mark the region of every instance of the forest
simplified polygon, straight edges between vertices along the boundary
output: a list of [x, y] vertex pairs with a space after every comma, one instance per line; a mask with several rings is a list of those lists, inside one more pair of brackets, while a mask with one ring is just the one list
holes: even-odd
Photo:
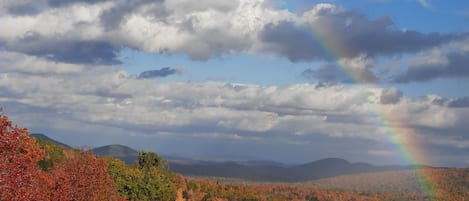
[[[324, 201], [430, 200], [439, 201], [451, 201], [468, 199], [469, 193], [469, 168], [422, 168], [421, 170], [427, 177], [426, 193], [410, 190], [366, 190], [369, 188], [349, 188], [357, 185], [358, 179], [351, 177], [345, 177], [341, 179], [343, 188], [337, 189], [323, 187], [335, 181], [322, 182], [322, 186], [303, 183], [222, 183], [212, 180], [187, 178], [171, 171], [167, 161], [156, 153], [152, 152], [140, 152], [138, 159], [134, 164], [129, 165], [117, 159], [102, 157], [97, 157], [88, 151], [64, 147], [55, 143], [30, 137], [28, 129], [15, 126], [6, 116], [0, 115], [0, 201], [47, 200], [89, 200], [93, 201], [112, 200], [118, 200], [207, 201], [211, 200], [268, 201], [295, 200]], [[379, 186], [380, 180], [372, 181], [380, 176], [360, 177], [363, 183], [370, 183], [374, 186]], [[392, 176], [385, 176], [395, 182], [401, 182], [398, 174]]]

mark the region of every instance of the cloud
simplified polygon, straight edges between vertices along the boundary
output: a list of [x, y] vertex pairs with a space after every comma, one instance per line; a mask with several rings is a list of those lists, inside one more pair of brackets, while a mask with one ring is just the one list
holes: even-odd
[[39, 14], [50, 9], [61, 9], [61, 7], [65, 7], [70, 6], [74, 4], [95, 4], [109, 1], [111, 0], [20, 0], [16, 1], [7, 1], [0, 5], [0, 9], [3, 7], [8, 13], [17, 16], [34, 16]]
[[[0, 6], [8, 11], [12, 7], [24, 7], [16, 9], [16, 14], [24, 14], [16, 18], [12, 13], [0, 16], [0, 22], [4, 25], [0, 37], [0, 42], [7, 49], [35, 55], [47, 55], [59, 61], [78, 63], [83, 60], [83, 63], [98, 62], [102, 64], [113, 64], [117, 63], [115, 55], [121, 48], [126, 47], [153, 53], [184, 54], [195, 60], [203, 60], [228, 54], [249, 52], [254, 50], [258, 43], [257, 38], [258, 33], [265, 24], [287, 18], [293, 14], [286, 11], [276, 10], [262, 0], [245, 0], [222, 2], [209, 0], [200, 1], [196, 4], [189, 1], [152, 1], [148, 0], [126, 1], [100, 1], [96, 0], [74, 1], [54, 1], [49, 2], [39, 1], [28, 1], [18, 4], [8, 2]], [[90, 50], [88, 55], [82, 52], [76, 58], [67, 53], [67, 47]]]
[[392, 104], [388, 104], [388, 107], [382, 108], [384, 114], [393, 117], [398, 117], [403, 122], [399, 123], [417, 129], [427, 129], [421, 133], [430, 132], [434, 132], [438, 135], [444, 135], [448, 136], [453, 134], [458, 135], [461, 130], [469, 129], [469, 126], [463, 123], [463, 119], [469, 114], [467, 108], [463, 107], [461, 108], [449, 107], [446, 99], [436, 95], [428, 95], [410, 102], [406, 97], [402, 97], [398, 103]]
[[109, 1], [111, 0], [47, 0], [48, 5], [52, 7], [58, 7], [67, 6], [73, 4], [81, 3], [92, 4]]
[[371, 69], [374, 67], [374, 61], [370, 58], [365, 55], [358, 55], [357, 57], [351, 58], [343, 58], [338, 60], [337, 62], [340, 66], [341, 68], [345, 69], [352, 80], [353, 78], [353, 82], [362, 83], [374, 83], [378, 81], [378, 78]]
[[317, 81], [321, 83], [375, 83], [379, 81], [379, 79], [372, 70], [374, 66], [374, 61], [364, 55], [361, 55], [354, 58], [347, 58], [339, 59], [336, 64], [330, 63], [322, 64], [319, 68], [315, 69], [311, 68], [304, 70], [301, 74], [301, 76], [307, 79]]
[[121, 61], [117, 60], [119, 48], [107, 42], [101, 41], [54, 41], [51, 39], [46, 40], [26, 40], [16, 46], [14, 50], [32, 55], [41, 56], [54, 61], [58, 61], [70, 63], [83, 64], [110, 65], [108, 64], [121, 64]]
[[[382, 103], [395, 103], [389, 105], [390, 112], [396, 112], [407, 117], [412, 125], [452, 127], [460, 114], [454, 113], [443, 106], [434, 105], [432, 101], [410, 102], [402, 100], [402, 93], [394, 89], [378, 90], [371, 89], [365, 94], [362, 90], [337, 85], [317, 88], [313, 85], [294, 85], [283, 88], [251, 85], [227, 85], [215, 82], [201, 83], [175, 83], [157, 84], [148, 80], [134, 78], [123, 72], [106, 67], [95, 68], [73, 77], [59, 75], [52, 77], [40, 74], [34, 75], [11, 73], [0, 80], [0, 88], [3, 94], [11, 94], [0, 98], [2, 102], [16, 102], [36, 107], [53, 109], [59, 112], [64, 112], [81, 121], [110, 125], [147, 128], [151, 130], [156, 126], [161, 130], [171, 131], [196, 127], [201, 132], [211, 132], [250, 133], [279, 133], [295, 133], [299, 135], [323, 135], [333, 137], [348, 137], [379, 140], [384, 132], [373, 123], [374, 114], [369, 111], [370, 105]], [[377, 97], [375, 102], [362, 96]], [[56, 99], [56, 94], [61, 94], [61, 99]], [[440, 118], [436, 118], [438, 114], [444, 115]], [[434, 117], [429, 120], [428, 115]], [[433, 120], [440, 123], [429, 122]]]
[[109, 30], [113, 30], [118, 29], [122, 22], [125, 21], [128, 16], [134, 13], [142, 12], [141, 8], [143, 6], [151, 8], [144, 13], [139, 13], [150, 16], [156, 19], [165, 20], [159, 17], [164, 17], [168, 15], [167, 11], [164, 9], [164, 5], [162, 4], [163, 0], [135, 0], [133, 1], [119, 1], [115, 3], [112, 7], [103, 11], [100, 16], [99, 15], [101, 24], [105, 29]]
[[[467, 35], [467, 33], [455, 34], [425, 34], [410, 30], [406, 31], [398, 30], [388, 16], [370, 19], [357, 11], [351, 11], [329, 4], [319, 4], [301, 14], [277, 9], [265, 0], [241, 0], [225, 2], [206, 0], [195, 3], [183, 0], [171, 1], [161, 1], [139, 0], [135, 1], [79, 0], [58, 1], [54, 0], [22, 1], [8, 1], [0, 6], [0, 10], [7, 11], [0, 18], [3, 28], [0, 34], [0, 44], [7, 50], [46, 57], [62, 62], [88, 64], [118, 64], [120, 59], [116, 56], [122, 48], [131, 48], [141, 51], [170, 54], [184, 54], [195, 60], [204, 60], [225, 55], [245, 53], [264, 54], [275, 54], [296, 61], [331, 61], [337, 57], [350, 59], [364, 55], [371, 58], [380, 55], [393, 55], [419, 51], [439, 46]], [[71, 52], [75, 49], [79, 52], [75, 56]]]
[[271, 23], [266, 25], [260, 35], [260, 39], [266, 45], [265, 50], [286, 57], [292, 61], [309, 61], [321, 59], [327, 60], [344, 57], [349, 58], [356, 57], [360, 55], [376, 56], [379, 55], [392, 55], [416, 52], [463, 38], [468, 33], [460, 34], [439, 34], [437, 33], [425, 34], [410, 30], [403, 31], [395, 28], [392, 20], [388, 17], [381, 17], [377, 19], [369, 19], [362, 14], [355, 11], [350, 11], [334, 6], [327, 4], [319, 4], [302, 15], [298, 21], [282, 21], [278, 23]]
[[293, 22], [287, 21], [283, 21], [277, 24], [267, 24], [261, 33], [260, 37], [262, 41], [268, 44], [265, 51], [273, 51], [279, 55], [287, 57], [290, 61], [314, 60], [318, 60], [329, 56], [315, 40], [312, 35], [307, 29], [307, 27], [298, 26]]
[[395, 104], [399, 102], [403, 96], [403, 93], [399, 90], [395, 88], [388, 88], [390, 89], [386, 89], [382, 90], [382, 93], [380, 97], [380, 103], [383, 104]]
[[183, 68], [174, 68], [166, 67], [158, 70], [151, 70], [142, 72], [138, 77], [138, 79], [144, 79], [162, 77], [166, 77], [170, 75], [176, 74], [180, 74], [184, 73], [185, 69]]
[[448, 103], [448, 107], [460, 108], [461, 107], [469, 107], [469, 97], [461, 97], [463, 98], [459, 98], [451, 99]]
[[4, 15], [0, 17], [0, 21], [6, 26], [0, 33], [0, 41], [3, 49], [9, 50], [36, 56], [40, 56], [54, 61], [81, 64], [119, 64], [117, 57], [117, 53], [122, 46], [114, 43], [102, 35], [101, 28], [96, 26], [98, 22], [96, 18], [103, 9], [100, 4], [96, 5], [74, 5], [62, 8], [45, 10], [36, 16], [27, 16], [15, 17]]
[[330, 64], [326, 64], [317, 69], [313, 69], [311, 68], [304, 70], [301, 74], [301, 76], [309, 80], [314, 80], [319, 82], [320, 83], [348, 83], [352, 82], [344, 73], [339, 70], [337, 66]]
[[460, 108], [469, 107], [469, 97], [449, 98], [451, 99], [446, 98], [436, 97], [432, 99], [432, 101], [433, 103], [441, 106], [446, 106], [452, 108]]
[[[293, 146], [307, 146], [316, 145], [319, 139], [322, 146], [335, 147], [339, 144], [346, 144], [351, 149], [333, 152], [343, 154], [357, 151], [356, 159], [369, 154], [367, 150], [381, 150], [369, 144], [389, 144], [388, 126], [404, 127], [416, 131], [408, 137], [430, 134], [435, 137], [450, 140], [459, 135], [469, 138], [463, 131], [469, 129], [465, 119], [469, 118], [469, 107], [464, 107], [466, 99], [446, 99], [434, 96], [413, 100], [405, 96], [395, 88], [386, 89], [364, 85], [360, 88], [338, 84], [320, 87], [309, 84], [298, 84], [282, 87], [210, 82], [195, 83], [191, 82], [179, 82], [161, 83], [146, 79], [140, 79], [114, 67], [106, 66], [80, 67], [70, 66], [71, 72], [60, 72], [61, 66], [70, 64], [56, 62], [56, 68], [40, 69], [40, 57], [2, 53], [7, 57], [17, 57], [21, 59], [37, 59], [30, 65], [39, 67], [27, 69], [12, 62], [14, 66], [0, 71], [0, 101], [6, 112], [15, 111], [14, 117], [19, 125], [27, 125], [34, 130], [44, 129], [46, 123], [49, 129], [57, 133], [80, 133], [80, 137], [88, 136], [81, 131], [81, 127], [93, 126], [93, 133], [104, 133], [89, 138], [103, 137], [107, 128], [114, 128], [123, 142], [140, 139], [143, 144], [150, 138], [161, 140], [173, 140], [182, 143], [198, 141], [203, 148], [214, 139], [219, 146], [233, 143], [230, 139], [235, 138], [242, 144], [250, 143], [267, 145], [278, 142], [286, 142], [297, 143]], [[392, 121], [384, 125], [380, 124], [375, 112], [393, 116]], [[441, 145], [447, 149], [458, 149], [457, 144], [449, 143]], [[423, 138], [422, 143], [432, 143], [430, 139]], [[43, 116], [40, 121], [33, 117]], [[378, 107], [380, 111], [373, 110]]]
[[13, 15], [20, 15], [18, 16], [25, 15], [36, 15], [43, 11], [45, 6], [40, 4], [34, 3], [30, 1], [16, 1], [15, 3], [7, 4], [5, 7], [6, 12]]
[[55, 62], [39, 57], [13, 52], [4, 51], [0, 51], [0, 72], [8, 73], [9, 72], [15, 72], [35, 74], [42, 74], [46, 75], [55, 74], [77, 74], [82, 72], [85, 70], [85, 66], [81, 65], [64, 63], [59, 63]]
[[[34, 107], [45, 108], [67, 114], [68, 118], [76, 119], [80, 121], [98, 124], [114, 125], [118, 127], [148, 129], [148, 132], [155, 132], [155, 125], [159, 131], [182, 132], [187, 129], [207, 133], [215, 133], [224, 132], [259, 137], [257, 133], [268, 132], [283, 138], [282, 133], [296, 133], [306, 135], [317, 133], [321, 135], [343, 137], [360, 136], [364, 138], [374, 138], [378, 136], [367, 136], [365, 130], [374, 129], [364, 125], [347, 126], [339, 122], [330, 121], [324, 122], [329, 113], [336, 115], [334, 111], [347, 111], [352, 109], [354, 104], [361, 105], [363, 101], [359, 91], [338, 87], [332, 87], [319, 90], [310, 85], [295, 85], [287, 88], [267, 87], [262, 87], [254, 85], [226, 85], [222, 83], [178, 83], [158, 84], [144, 79], [139, 80], [108, 68], [107, 73], [100, 70], [106, 68], [96, 68], [85, 72], [76, 77], [51, 77], [39, 75], [10, 74], [7, 78], [0, 79], [0, 89], [3, 94], [11, 94], [0, 98], [1, 102], [15, 102]], [[345, 128], [357, 131], [353, 133], [343, 132]], [[57, 99], [55, 94], [61, 94], [61, 100]], [[353, 113], [366, 112], [359, 109]], [[341, 119], [348, 119], [348, 115], [344, 115]], [[352, 118], [356, 121], [362, 121], [358, 118]], [[332, 99], [336, 101], [324, 101]], [[337, 92], [342, 93], [339, 97]]]
[[[431, 63], [414, 65], [407, 68], [407, 70], [395, 76], [392, 81], [397, 83], [420, 82], [424, 82], [440, 78], [465, 78], [469, 77], [469, 69], [466, 64], [469, 63], [469, 51], [465, 52], [452, 52], [445, 55], [440, 59]], [[432, 59], [428, 60], [432, 62]]]

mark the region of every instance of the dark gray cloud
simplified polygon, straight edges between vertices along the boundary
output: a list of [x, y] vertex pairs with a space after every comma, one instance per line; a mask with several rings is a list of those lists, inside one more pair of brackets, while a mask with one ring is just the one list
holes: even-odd
[[460, 108], [469, 107], [469, 97], [461, 97], [459, 98], [454, 98], [450, 99], [446, 98], [436, 98], [431, 102], [434, 104], [442, 106], [446, 106], [452, 108]]
[[448, 103], [448, 107], [458, 108], [465, 107], [469, 107], [469, 97], [464, 97], [460, 98], [453, 99]]
[[45, 5], [30, 3], [25, 3], [21, 4], [14, 4], [7, 7], [8, 14], [9, 13], [13, 15], [36, 15], [43, 11], [46, 7]]
[[34, 32], [29, 32], [15, 43], [6, 45], [8, 49], [13, 49], [13, 50], [31, 55], [45, 57], [51, 60], [69, 63], [90, 64], [119, 64], [121, 63], [117, 58], [120, 48], [108, 42], [104, 41], [69, 40], [43, 37], [39, 34]]
[[406, 71], [395, 76], [392, 82], [400, 83], [417, 82], [423, 82], [433, 80], [439, 78], [465, 78], [469, 77], [469, 52], [454, 52], [447, 55], [448, 63], [434, 64], [426, 64], [411, 66]]
[[399, 102], [403, 96], [403, 93], [399, 90], [395, 88], [390, 88], [388, 89], [384, 89], [381, 94], [380, 99], [380, 103], [383, 104], [394, 104]]
[[158, 70], [150, 70], [142, 72], [138, 77], [138, 79], [145, 79], [162, 77], [166, 77], [170, 75], [183, 73], [184, 69], [180, 68], [174, 68], [166, 67]]
[[73, 63], [78, 63], [101, 64], [117, 64], [122, 63], [117, 60], [117, 53], [118, 49], [109, 43], [100, 41], [78, 41], [76, 42], [71, 42], [68, 44], [61, 44], [65, 46], [55, 49], [51, 49], [50, 52], [38, 52], [43, 55], [48, 54], [52, 54], [52, 59], [55, 60]]
[[313, 38], [310, 32], [307, 27], [297, 26], [294, 22], [288, 21], [283, 21], [277, 24], [267, 24], [264, 28], [260, 35], [262, 41], [270, 45], [268, 51], [272, 51], [282, 56], [286, 56], [289, 60], [294, 61], [312, 60], [319, 59], [327, 58], [327, 54], [319, 45]]
[[332, 64], [326, 64], [317, 69], [312, 69], [312, 68], [304, 70], [301, 74], [301, 76], [309, 80], [313, 80], [317, 81], [321, 83], [349, 83], [353, 81], [342, 72], [337, 69], [339, 68]]
[[[283, 21], [276, 24], [267, 24], [260, 34], [260, 38], [264, 43], [268, 44], [267, 50], [286, 57], [292, 61], [328, 60], [333, 59], [338, 56], [351, 58], [363, 54], [370, 56], [381, 55], [391, 55], [409, 52], [415, 52], [440, 45], [450, 41], [460, 39], [468, 35], [469, 33], [455, 34], [442, 34], [436, 33], [424, 34], [413, 30], [404, 31], [396, 29], [392, 20], [388, 17], [382, 17], [375, 20], [370, 20], [365, 16], [355, 11], [329, 12], [327, 9], [320, 12], [315, 13], [315, 19], [310, 22], [306, 22], [300, 25], [292, 21]], [[332, 47], [334, 44], [341, 44], [341, 47]], [[330, 51], [331, 48], [335, 50]]]
[[36, 15], [48, 9], [52, 8], [56, 8], [63, 7], [79, 3], [93, 4], [107, 1], [111, 1], [109, 0], [36, 0], [30, 1], [32, 0], [28, 1], [20, 1], [9, 4], [6, 8], [9, 14], [22, 16], [23, 15]]
[[109, 0], [48, 0], [48, 4], [52, 7], [58, 7], [67, 6], [72, 4], [81, 3], [93, 4], [107, 1], [111, 1]]

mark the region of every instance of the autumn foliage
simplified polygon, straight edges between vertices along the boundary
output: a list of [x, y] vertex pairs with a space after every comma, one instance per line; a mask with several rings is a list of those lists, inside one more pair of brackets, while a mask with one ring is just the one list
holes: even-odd
[[92, 201], [111, 200], [117, 200], [120, 198], [117, 194], [116, 187], [113, 181], [110, 177], [107, 171], [107, 165], [102, 159], [98, 159], [90, 153], [84, 152], [75, 152], [68, 150], [65, 152], [67, 160], [54, 166], [49, 172], [49, 180], [46, 192], [49, 192], [48, 198], [52, 200], [88, 200]]
[[0, 117], [0, 200], [10, 201], [19, 200], [86, 200], [120, 200], [122, 199], [117, 192], [116, 186], [107, 171], [107, 165], [103, 159], [98, 159], [90, 153], [77, 150], [62, 150], [59, 157], [52, 158], [48, 152], [51, 145], [45, 145], [41, 147], [36, 144], [35, 140], [29, 137], [27, 129], [14, 127], [5, 115]]
[[43, 151], [35, 145], [35, 141], [28, 136], [28, 130], [26, 129], [14, 127], [6, 116], [0, 116], [0, 196], [0, 200], [37, 200], [40, 198], [40, 184], [41, 180], [45, 175], [40, 170], [36, 164], [45, 156]]

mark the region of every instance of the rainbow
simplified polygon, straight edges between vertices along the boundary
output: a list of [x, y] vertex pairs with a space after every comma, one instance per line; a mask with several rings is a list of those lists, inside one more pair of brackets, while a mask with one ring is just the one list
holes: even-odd
[[[427, 164], [428, 160], [417, 140], [413, 138], [413, 131], [411, 128], [405, 127], [405, 125], [398, 117], [398, 116], [387, 111], [383, 107], [376, 103], [376, 108], [372, 108], [370, 111], [374, 112], [377, 118], [378, 124], [386, 129], [388, 140], [394, 144], [399, 153], [408, 164], [415, 165], [415, 170], [421, 193], [428, 198], [433, 198], [437, 196], [437, 190], [433, 184], [429, 181], [429, 177], [422, 168], [418, 167], [419, 164]], [[335, 64], [341, 72], [342, 72], [353, 82], [360, 85], [355, 86], [366, 94], [363, 84], [369, 84], [359, 75], [355, 74], [348, 68], [340, 63], [340, 59], [351, 55], [351, 50], [344, 45], [345, 43], [341, 41], [341, 38], [334, 33], [323, 31], [332, 30], [328, 28], [327, 25], [322, 25], [325, 27], [320, 27], [321, 33], [319, 33], [312, 28], [308, 34], [312, 34], [312, 38], [323, 52], [327, 59]]]

